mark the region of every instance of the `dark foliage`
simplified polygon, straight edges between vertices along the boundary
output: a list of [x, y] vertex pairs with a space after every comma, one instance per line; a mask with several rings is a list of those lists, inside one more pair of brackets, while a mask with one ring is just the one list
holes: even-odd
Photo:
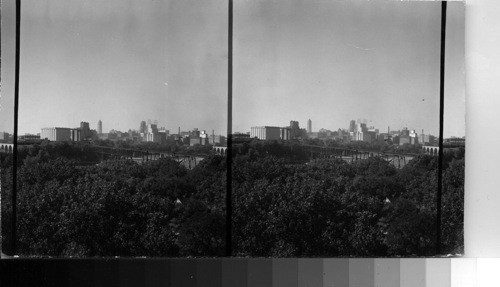
[[[91, 147], [46, 142], [20, 150], [18, 176], [18, 243], [20, 255], [83, 256], [224, 256], [225, 218], [226, 158], [214, 155], [208, 156], [190, 171], [171, 159], [166, 158], [141, 164], [128, 160], [111, 160], [100, 162], [100, 155]], [[341, 160], [321, 160], [307, 161], [308, 156], [298, 143], [263, 142], [253, 141], [235, 146], [232, 167], [233, 209], [233, 248], [238, 256], [314, 257], [351, 256], [426, 256], [434, 253], [435, 200], [437, 184], [437, 157], [419, 155], [400, 170], [384, 160], [376, 157], [350, 164]], [[446, 155], [443, 179], [443, 248], [445, 253], [463, 253], [463, 191], [464, 169], [463, 150]], [[11, 206], [12, 157], [1, 153], [3, 251], [9, 254]]]
[[[340, 160], [318, 160], [305, 164], [287, 164], [286, 157], [275, 153], [271, 155], [267, 152], [272, 144], [261, 143], [255, 150], [248, 148], [245, 154], [236, 154], [233, 167], [233, 190], [235, 198], [234, 225], [235, 249], [240, 256], [320, 257], [341, 256], [427, 256], [435, 253], [435, 232], [437, 177], [437, 157], [419, 155], [402, 169], [397, 169], [383, 159], [375, 157], [349, 164]], [[463, 152], [445, 155], [443, 182], [443, 253], [463, 253], [463, 187], [464, 169]]]

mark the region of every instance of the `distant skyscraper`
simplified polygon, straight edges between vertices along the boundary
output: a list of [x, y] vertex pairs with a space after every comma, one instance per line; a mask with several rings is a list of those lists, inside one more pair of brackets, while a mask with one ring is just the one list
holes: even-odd
[[98, 131], [98, 134], [102, 134], [102, 122], [100, 119], [98, 122], [98, 129], [97, 127]]
[[356, 127], [356, 123], [353, 119], [352, 121], [351, 119], [349, 127], [349, 132], [354, 132]]
[[87, 139], [91, 137], [92, 135], [90, 130], [89, 123], [87, 122], [81, 122], [80, 125], [80, 135], [82, 139]]
[[159, 134], [158, 129], [156, 124], [148, 124], [146, 128], [146, 131], [144, 140], [148, 142], [161, 142], [161, 139]]
[[141, 121], [140, 126], [139, 132], [142, 133], [146, 133], [147, 129], [147, 126], [145, 121]]
[[308, 133], [312, 133], [312, 122], [310, 118], [307, 123], [307, 131]]
[[366, 123], [358, 123], [360, 122], [356, 123], [355, 127], [355, 131], [358, 132], [367, 132], [368, 130], [367, 125], [366, 127]]
[[290, 137], [293, 139], [295, 139], [299, 137], [300, 135], [300, 131], [299, 122], [297, 121], [292, 121], [294, 120], [290, 121]]
[[90, 130], [89, 123], [87, 122], [82, 122], [81, 121], [80, 126], [81, 129]]
[[403, 127], [403, 130], [401, 130], [400, 134], [404, 136], [409, 136], [410, 132], [407, 127]]

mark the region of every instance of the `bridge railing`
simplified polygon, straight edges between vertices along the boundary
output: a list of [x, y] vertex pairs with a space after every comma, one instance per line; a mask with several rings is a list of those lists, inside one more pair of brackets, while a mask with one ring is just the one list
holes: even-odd
[[[416, 156], [420, 155], [418, 153], [396, 152], [388, 152], [375, 150], [357, 149], [348, 148], [336, 147], [326, 147], [320, 146], [306, 145], [302, 145], [302, 147], [304, 147], [309, 148], [308, 152], [320, 152], [327, 153], [325, 152], [336, 153], [343, 152], [347, 154], [356, 154], [367, 153], [378, 154], [391, 155], [412, 156]], [[316, 150], [318, 151], [313, 151]]]

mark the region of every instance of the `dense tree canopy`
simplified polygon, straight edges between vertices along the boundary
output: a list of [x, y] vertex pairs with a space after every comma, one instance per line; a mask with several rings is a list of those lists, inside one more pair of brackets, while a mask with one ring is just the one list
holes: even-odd
[[[101, 160], [100, 155], [90, 146], [48, 142], [27, 147], [19, 151], [18, 184], [18, 247], [21, 255], [78, 256], [224, 256], [226, 175], [227, 171], [226, 158], [210, 154], [193, 169], [187, 169], [172, 159], [165, 158], [140, 164], [130, 160]], [[343, 256], [423, 256], [434, 254], [435, 199], [437, 186], [437, 157], [419, 155], [400, 170], [382, 158], [375, 157], [350, 163], [340, 160], [325, 159], [307, 160], [308, 156], [298, 143], [254, 142], [235, 145], [232, 163], [233, 217], [233, 251], [238, 256], [320, 257]], [[463, 253], [463, 229], [464, 167], [463, 150], [446, 155], [443, 176], [443, 253]], [[12, 157], [1, 153], [3, 250], [9, 253], [11, 207]]]
[[[364, 256], [427, 256], [435, 253], [435, 231], [438, 157], [419, 155], [401, 169], [378, 157], [357, 161], [351, 164], [341, 160], [320, 159], [304, 164], [287, 164], [287, 152], [291, 145], [274, 148], [277, 143], [260, 143], [251, 145], [241, 147], [247, 154], [237, 153], [233, 162], [233, 189], [235, 200], [234, 222], [235, 250], [242, 256]], [[443, 253], [463, 253], [463, 186], [464, 170], [463, 151], [445, 155], [443, 182]]]

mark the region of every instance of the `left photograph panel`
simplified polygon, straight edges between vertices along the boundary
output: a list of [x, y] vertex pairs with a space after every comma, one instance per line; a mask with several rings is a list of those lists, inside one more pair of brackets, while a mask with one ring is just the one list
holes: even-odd
[[[228, 5], [226, 0], [192, 1], [178, 0], [143, 1], [129, 0], [88, 1], [66, 0], [22, 0], [20, 19], [19, 101], [17, 135], [17, 158], [13, 159], [14, 139], [14, 108], [16, 17], [16, 1], [2, 1], [1, 8], [1, 79], [0, 144], [8, 147], [1, 150], [1, 197], [2, 253], [6, 255], [72, 257], [224, 257], [225, 243], [226, 146], [228, 83]], [[16, 221], [11, 218], [14, 204], [17, 208]], [[13, 193], [17, 193], [17, 201], [13, 202]], [[14, 161], [18, 167], [13, 175]]]

